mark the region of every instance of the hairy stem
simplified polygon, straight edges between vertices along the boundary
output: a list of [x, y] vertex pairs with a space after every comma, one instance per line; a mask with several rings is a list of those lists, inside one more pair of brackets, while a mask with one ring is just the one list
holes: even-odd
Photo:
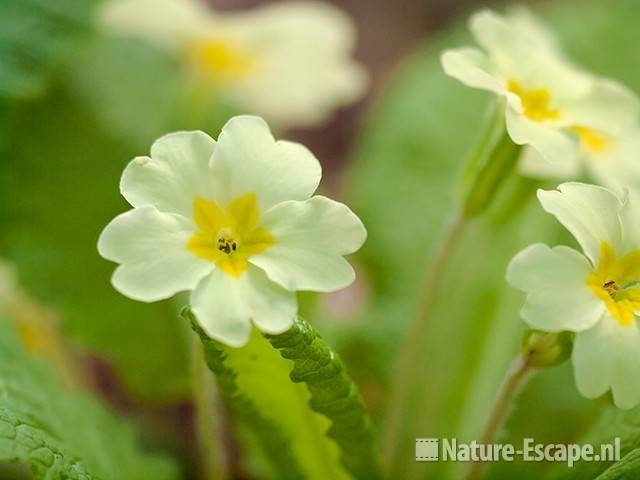
[[[495, 439], [511, 407], [513, 402], [521, 388], [534, 370], [528, 356], [519, 356], [505, 378], [491, 410], [487, 423], [485, 425], [480, 438], [480, 444], [485, 445], [491, 444]], [[485, 464], [481, 462], [474, 462], [471, 467], [465, 480], [474, 480], [478, 479], [483, 471]]]
[[429, 324], [432, 309], [437, 299], [442, 276], [467, 224], [467, 218], [460, 214], [456, 214], [450, 221], [441, 238], [439, 248], [432, 265], [425, 279], [422, 290], [423, 294], [415, 319], [408, 333], [404, 347], [400, 351], [400, 355], [395, 372], [390, 405], [387, 415], [387, 428], [384, 443], [384, 453], [387, 465], [392, 466], [394, 462], [399, 441], [403, 417], [412, 385], [417, 379], [419, 371], [421, 349], [424, 343]]
[[492, 204], [500, 188], [511, 176], [515, 169], [522, 147], [513, 143], [505, 127], [503, 111], [499, 104], [490, 110], [484, 131], [477, 146], [470, 157], [463, 175], [461, 184], [463, 197], [458, 211], [451, 219], [441, 237], [439, 246], [430, 269], [424, 281], [420, 303], [415, 319], [409, 330], [396, 367], [393, 386], [387, 416], [386, 434], [384, 440], [384, 454], [387, 465], [393, 473], [403, 420], [402, 416], [406, 410], [411, 391], [411, 386], [419, 381], [421, 350], [425, 342], [433, 308], [438, 298], [443, 275], [467, 225], [473, 219], [487, 210]]
[[226, 466], [222, 457], [223, 448], [219, 433], [217, 399], [213, 378], [205, 362], [202, 343], [194, 334], [192, 358], [193, 397], [195, 410], [194, 421], [199, 450], [199, 456], [201, 463], [201, 479], [206, 480], [223, 480], [228, 478]]

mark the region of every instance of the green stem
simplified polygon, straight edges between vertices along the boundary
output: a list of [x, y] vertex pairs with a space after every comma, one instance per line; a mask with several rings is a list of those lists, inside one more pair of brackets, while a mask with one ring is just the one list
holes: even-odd
[[479, 169], [472, 184], [466, 195], [463, 205], [464, 216], [474, 217], [482, 213], [490, 206], [503, 183], [514, 171], [523, 146], [514, 144], [505, 128], [504, 128], [502, 133], [495, 143], [489, 159], [484, 166]]
[[415, 385], [418, 379], [420, 362], [420, 356], [428, 328], [430, 315], [437, 298], [442, 276], [467, 224], [466, 218], [458, 214], [450, 222], [442, 237], [439, 249], [432, 266], [424, 282], [423, 293], [417, 315], [407, 335], [404, 347], [400, 351], [400, 355], [397, 364], [387, 417], [386, 434], [384, 440], [384, 453], [387, 465], [391, 468], [394, 464], [403, 421], [403, 415], [406, 411], [411, 385]]
[[462, 179], [465, 192], [461, 211], [453, 215], [441, 237], [438, 249], [423, 283], [422, 294], [415, 319], [410, 328], [396, 366], [391, 396], [387, 413], [386, 433], [384, 439], [384, 451], [386, 463], [393, 473], [403, 421], [411, 391], [411, 386], [419, 383], [421, 352], [426, 339], [433, 308], [437, 301], [443, 276], [469, 222], [489, 207], [503, 183], [515, 170], [521, 147], [512, 142], [505, 128], [502, 110], [498, 104], [477, 147], [470, 157]]
[[[494, 403], [488, 420], [482, 432], [479, 443], [482, 445], [487, 445], [493, 443], [518, 393], [534, 369], [527, 356], [518, 356], [512, 367], [507, 374], [497, 397]], [[473, 462], [465, 480], [475, 480], [480, 477], [486, 465], [485, 463], [479, 462]]]
[[212, 376], [205, 361], [202, 343], [197, 335], [193, 335], [192, 367], [193, 389], [193, 396], [195, 411], [195, 426], [199, 449], [199, 457], [201, 461], [201, 479], [206, 480], [222, 480], [228, 478], [226, 466], [220, 453], [224, 451], [222, 444], [218, 419], [217, 396]]

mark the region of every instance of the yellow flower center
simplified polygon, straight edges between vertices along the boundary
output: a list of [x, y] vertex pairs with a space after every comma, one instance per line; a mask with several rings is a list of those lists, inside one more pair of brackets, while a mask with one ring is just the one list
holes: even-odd
[[547, 120], [553, 120], [559, 118], [559, 110], [550, 108], [551, 97], [550, 92], [544, 88], [539, 88], [524, 90], [518, 81], [510, 79], [507, 83], [507, 89], [520, 97], [524, 111], [524, 115], [532, 120], [540, 122]]
[[187, 249], [198, 257], [214, 262], [218, 268], [237, 279], [247, 269], [249, 257], [265, 250], [274, 244], [274, 239], [266, 229], [257, 227], [260, 214], [254, 193], [248, 193], [235, 199], [224, 209], [218, 203], [198, 197], [193, 202], [193, 216], [199, 231], [192, 236], [187, 245]]
[[201, 39], [192, 42], [188, 45], [187, 50], [188, 57], [195, 68], [211, 80], [222, 83], [240, 80], [252, 74], [255, 70], [256, 64], [254, 55], [252, 55], [228, 40], [222, 39]]
[[582, 147], [586, 150], [597, 153], [600, 153], [608, 149], [610, 145], [610, 138], [602, 132], [586, 127], [575, 126], [568, 129], [578, 134], [580, 141]]
[[596, 270], [588, 276], [587, 283], [597, 297], [603, 300], [612, 316], [623, 326], [630, 326], [633, 322], [635, 312], [640, 311], [640, 249], [635, 250], [618, 259], [612, 246], [603, 241], [600, 250], [600, 258]]

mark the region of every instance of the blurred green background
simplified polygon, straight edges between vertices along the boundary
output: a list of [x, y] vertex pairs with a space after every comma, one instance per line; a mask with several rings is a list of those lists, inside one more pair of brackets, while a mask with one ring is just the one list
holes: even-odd
[[[127, 206], [116, 190], [123, 167], [136, 155], [146, 154], [153, 140], [168, 131], [199, 128], [216, 137], [222, 124], [237, 110], [224, 102], [197, 120], [185, 108], [176, 62], [155, 47], [137, 39], [114, 36], [95, 25], [100, 0], [3, 0], [0, 6], [0, 257], [15, 265], [22, 288], [54, 318], [82, 385], [96, 392], [118, 415], [133, 422], [146, 446], [174, 457], [182, 478], [196, 478], [190, 378], [190, 329], [177, 315], [181, 301], [140, 304], [117, 294], [108, 281], [114, 266], [97, 255], [95, 244], [102, 227]], [[454, 185], [466, 156], [477, 140], [491, 97], [464, 87], [442, 73], [438, 56], [444, 48], [471, 43], [464, 22], [470, 12], [485, 2], [431, 0], [350, 0], [335, 3], [354, 16], [360, 35], [357, 57], [366, 63], [374, 81], [366, 100], [337, 112], [325, 126], [276, 133], [306, 143], [322, 162], [325, 178], [321, 189], [347, 202], [366, 224], [370, 239], [354, 260], [358, 271], [357, 284], [342, 292], [321, 297], [304, 294], [303, 312], [343, 356], [380, 430], [396, 355], [417, 306], [420, 285], [430, 254], [454, 201]], [[415, 437], [454, 437], [466, 441], [476, 437], [502, 377], [517, 349], [523, 327], [517, 313], [523, 297], [508, 287], [503, 279], [507, 261], [521, 248], [536, 241], [573, 243], [533, 201], [533, 189], [543, 185], [521, 178], [503, 192], [495, 208], [475, 223], [445, 278], [432, 330], [422, 352], [422, 382], [413, 387], [400, 453], [406, 458], [392, 479], [460, 479], [462, 464], [414, 462]], [[598, 73], [621, 81], [640, 94], [640, 3], [634, 0], [531, 2], [576, 62]], [[610, 434], [640, 435], [640, 418], [608, 412], [607, 401], [584, 401], [576, 393], [569, 364], [539, 373], [527, 387], [512, 414], [504, 434], [514, 441], [525, 436], [548, 442], [573, 442], [589, 432], [603, 410]], [[585, 465], [569, 471], [554, 464], [495, 464], [486, 474], [491, 479], [594, 478], [605, 465]], [[260, 465], [238, 456], [236, 438], [229, 453], [235, 478], [269, 478]], [[259, 2], [211, 2], [216, 9], [249, 8]]]

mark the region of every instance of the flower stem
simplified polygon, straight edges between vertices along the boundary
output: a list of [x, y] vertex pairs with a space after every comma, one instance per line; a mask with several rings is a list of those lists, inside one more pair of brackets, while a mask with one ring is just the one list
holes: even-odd
[[400, 352], [400, 356], [394, 378], [395, 382], [392, 389], [392, 396], [387, 416], [387, 426], [384, 447], [384, 453], [388, 466], [392, 466], [394, 461], [402, 424], [402, 418], [410, 392], [410, 388], [419, 373], [419, 358], [429, 324], [428, 321], [434, 304], [437, 299], [442, 276], [467, 224], [467, 218], [461, 214], [456, 214], [450, 221], [441, 238], [440, 245], [432, 266], [424, 282], [423, 294], [416, 318], [409, 331], [404, 347]]
[[[482, 445], [487, 445], [493, 442], [509, 411], [513, 401], [523, 385], [533, 371], [535, 367], [531, 364], [529, 356], [522, 356], [520, 354], [506, 376], [494, 403], [488, 420], [482, 432], [479, 443]], [[465, 480], [474, 480], [479, 478], [485, 466], [483, 462], [474, 462], [471, 467]]]
[[439, 246], [431, 267], [423, 284], [422, 295], [416, 317], [409, 331], [399, 357], [394, 377], [394, 382], [387, 414], [386, 434], [384, 440], [384, 454], [387, 465], [393, 473], [402, 424], [402, 417], [407, 407], [412, 385], [418, 382], [421, 350], [424, 344], [432, 311], [437, 300], [443, 275], [464, 231], [471, 220], [485, 211], [490, 207], [502, 185], [513, 174], [522, 147], [513, 143], [505, 127], [503, 110], [500, 105], [493, 105], [489, 111], [485, 129], [477, 146], [471, 154], [461, 180], [461, 189], [462, 197], [459, 210], [453, 215], [441, 237]]
[[194, 420], [199, 450], [199, 458], [201, 462], [201, 480], [222, 480], [228, 478], [226, 466], [221, 453], [223, 449], [218, 421], [218, 415], [216, 401], [217, 397], [213, 379], [205, 362], [202, 344], [199, 338], [194, 335], [192, 357], [192, 377], [194, 408]]

